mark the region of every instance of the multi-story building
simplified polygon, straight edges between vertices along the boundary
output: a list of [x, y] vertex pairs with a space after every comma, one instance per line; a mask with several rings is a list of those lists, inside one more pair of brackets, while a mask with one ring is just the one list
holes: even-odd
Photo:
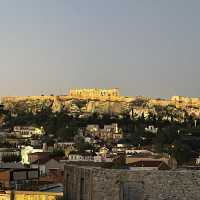
[[0, 148], [0, 161], [2, 161], [3, 157], [6, 157], [9, 156], [7, 157], [12, 156], [19, 156], [20, 154], [20, 150], [15, 148]]
[[84, 153], [85, 154], [74, 153], [70, 153], [68, 157], [68, 161], [72, 161], [75, 162], [79, 161], [90, 162], [94, 162], [94, 156], [93, 155]]
[[42, 136], [44, 134], [44, 130], [43, 127], [39, 128], [30, 126], [15, 126], [13, 129], [13, 133], [16, 137], [23, 138], [30, 138], [34, 136]]
[[93, 136], [91, 137], [96, 137], [105, 141], [108, 140], [118, 141], [119, 140], [123, 138], [123, 135], [121, 130], [119, 130], [118, 125], [119, 124], [114, 123], [110, 125], [105, 125], [103, 129], [100, 128], [99, 125], [93, 124], [95, 125], [88, 125], [86, 128], [86, 134]]
[[75, 144], [74, 142], [59, 142], [54, 144], [54, 148], [64, 149], [69, 148], [73, 148]]

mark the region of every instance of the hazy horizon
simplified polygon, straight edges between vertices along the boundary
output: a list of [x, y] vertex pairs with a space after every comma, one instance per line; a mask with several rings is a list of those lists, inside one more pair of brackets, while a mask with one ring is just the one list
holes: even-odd
[[0, 96], [15, 96], [61, 94], [67, 94], [70, 88], [120, 88], [121, 94], [125, 96], [144, 96], [166, 98], [176, 95], [196, 97], [200, 96], [199, 76], [200, 72], [200, 60], [199, 56], [200, 48], [200, 15], [199, 11], [200, 1], [193, 0], [155, 1], [119, 0], [83, 1], [79, 0], [73, 1], [61, 0], [57, 1], [53, 0], [13, 0], [0, 2], [0, 56], [0, 70], [1, 74], [0, 85]]

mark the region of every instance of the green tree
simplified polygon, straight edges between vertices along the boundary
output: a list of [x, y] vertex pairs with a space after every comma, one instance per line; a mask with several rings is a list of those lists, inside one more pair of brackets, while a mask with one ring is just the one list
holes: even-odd
[[55, 149], [51, 154], [50, 152], [50, 157], [54, 158], [59, 157], [64, 157], [65, 155], [65, 153], [63, 149]]

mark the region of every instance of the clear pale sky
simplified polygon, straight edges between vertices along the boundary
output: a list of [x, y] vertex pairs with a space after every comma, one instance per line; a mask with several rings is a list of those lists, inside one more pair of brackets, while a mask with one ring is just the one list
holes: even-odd
[[72, 87], [101, 87], [106, 88], [119, 87], [123, 95], [140, 95], [158, 97], [167, 97], [175, 95], [200, 96], [200, 11], [200, 0], [195, 0], [0, 0], [0, 70], [1, 74], [0, 83], [0, 95], [27, 95], [54, 94], [65, 94]]

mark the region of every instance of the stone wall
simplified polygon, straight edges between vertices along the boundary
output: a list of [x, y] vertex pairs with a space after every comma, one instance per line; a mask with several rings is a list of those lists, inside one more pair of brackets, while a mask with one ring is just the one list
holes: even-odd
[[65, 166], [65, 200], [130, 200], [190, 200], [200, 200], [200, 172], [198, 171], [141, 171], [143, 170], [137, 171], [124, 170], [106, 169], [90, 167], [71, 166]]
[[[5, 103], [25, 101], [59, 101], [63, 102], [68, 101], [73, 98], [81, 99], [109, 101], [118, 101], [131, 102], [140, 98], [141, 97], [129, 97], [121, 96], [120, 93], [119, 89], [116, 88], [112, 89], [106, 89], [92, 88], [90, 89], [70, 89], [69, 94], [70, 95], [50, 96], [9, 96], [1, 97], [1, 103]], [[180, 96], [173, 96], [169, 99], [158, 99], [148, 98], [149, 104], [155, 105], [166, 106], [172, 104], [172, 105], [183, 106], [188, 105], [200, 107], [200, 98], [196, 98]]]
[[171, 99], [172, 102], [180, 103], [194, 105], [200, 105], [200, 98], [185, 97], [183, 96], [172, 96]]
[[53, 96], [12, 96], [8, 97], [2, 97], [1, 99], [2, 103], [7, 102], [11, 102], [26, 101], [33, 101], [38, 100], [42, 101], [47, 100], [54, 100], [55, 97]]

